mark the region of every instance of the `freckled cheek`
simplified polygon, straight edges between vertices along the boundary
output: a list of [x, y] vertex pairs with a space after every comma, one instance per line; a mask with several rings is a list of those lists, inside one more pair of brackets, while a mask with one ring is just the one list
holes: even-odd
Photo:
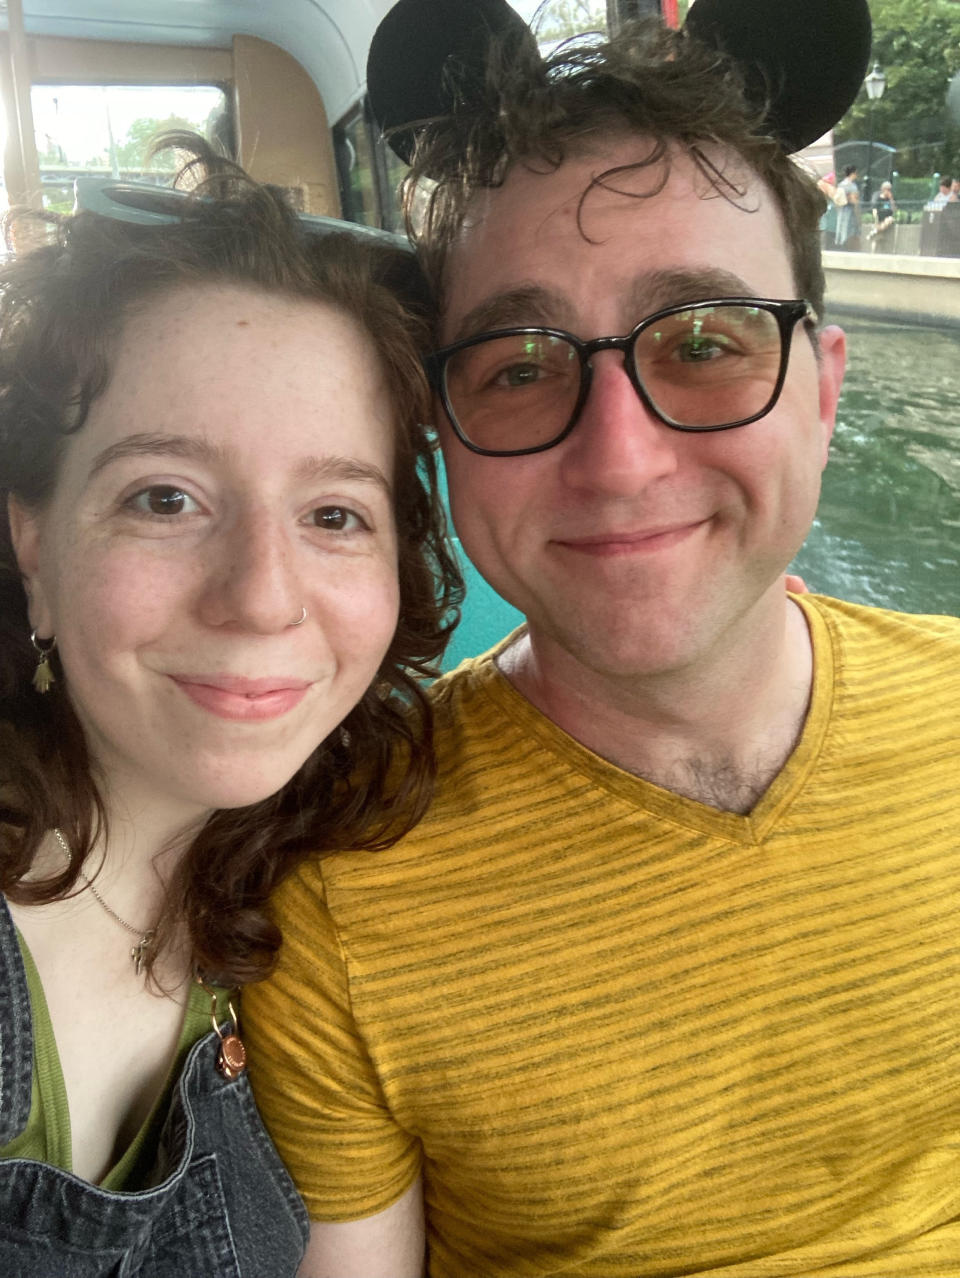
[[338, 639], [345, 650], [367, 653], [387, 646], [396, 628], [400, 603], [396, 566], [386, 562], [366, 571], [355, 562], [346, 566], [346, 571], [337, 573], [335, 579], [327, 578], [316, 592], [316, 617], [331, 639]]
[[68, 665], [74, 655], [88, 665], [108, 665], [170, 633], [191, 609], [194, 591], [193, 575], [183, 570], [171, 571], [170, 566], [139, 554], [70, 555], [58, 589], [58, 642], [64, 662]]

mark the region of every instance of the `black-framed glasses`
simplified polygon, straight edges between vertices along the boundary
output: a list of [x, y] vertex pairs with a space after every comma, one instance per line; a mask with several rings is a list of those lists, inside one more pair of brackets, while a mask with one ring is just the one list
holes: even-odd
[[589, 393], [592, 375], [591, 356], [600, 350], [621, 350], [627, 373], [645, 407], [669, 428], [691, 432], [727, 430], [758, 420], [773, 409], [784, 385], [794, 327], [800, 320], [815, 322], [815, 313], [808, 301], [726, 297], [667, 307], [643, 319], [627, 335], [584, 341], [564, 330], [537, 326], [504, 328], [482, 333], [444, 347], [425, 358], [424, 367], [458, 437], [471, 451], [490, 456], [513, 456], [539, 452], [559, 444], [574, 429]]

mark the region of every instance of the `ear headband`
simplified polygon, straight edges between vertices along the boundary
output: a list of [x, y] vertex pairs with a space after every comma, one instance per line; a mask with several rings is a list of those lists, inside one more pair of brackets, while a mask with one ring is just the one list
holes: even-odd
[[[684, 28], [701, 42], [722, 50], [741, 65], [748, 98], [765, 110], [770, 132], [790, 154], [819, 138], [840, 119], [856, 98], [867, 70], [872, 30], [867, 0], [697, 0], [690, 8]], [[453, 101], [443, 72], [452, 61], [481, 83], [487, 47], [493, 35], [509, 50], [512, 45], [536, 46], [532, 32], [505, 0], [399, 0], [381, 22], [371, 43], [367, 66], [367, 85], [373, 114], [384, 131], [449, 113]], [[416, 129], [408, 129], [390, 136], [390, 145], [403, 160], [410, 161]]]

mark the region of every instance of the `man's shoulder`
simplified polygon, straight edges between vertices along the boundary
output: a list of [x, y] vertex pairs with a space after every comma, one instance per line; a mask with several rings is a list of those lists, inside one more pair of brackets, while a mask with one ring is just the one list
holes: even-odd
[[907, 613], [849, 602], [824, 596], [809, 596], [806, 603], [824, 622], [833, 642], [835, 659], [840, 674], [848, 679], [860, 674], [876, 682], [896, 684], [908, 681], [911, 689], [927, 688], [935, 692], [938, 679], [960, 684], [960, 618], [944, 615]]
[[428, 693], [433, 713], [433, 747], [438, 767], [430, 806], [415, 827], [391, 846], [373, 851], [344, 851], [310, 861], [299, 870], [293, 892], [313, 891], [320, 898], [346, 881], [372, 881], [382, 887], [396, 875], [401, 879], [413, 878], [412, 863], [428, 856], [436, 865], [463, 858], [467, 832], [475, 825], [486, 825], [517, 790], [529, 790], [535, 766], [531, 761], [529, 734], [549, 736], [555, 729], [515, 690], [497, 668], [496, 657], [516, 636], [516, 632], [486, 653], [465, 660], [434, 683]]
[[435, 746], [442, 765], [445, 757], [462, 749], [468, 736], [471, 741], [470, 749], [476, 748], [476, 739], [499, 734], [507, 723], [515, 721], [521, 707], [532, 716], [540, 717], [533, 707], [516, 693], [498, 668], [497, 659], [522, 633], [522, 628], [513, 632], [487, 652], [465, 660], [434, 683], [429, 691], [434, 720]]
[[916, 645], [937, 649], [945, 645], [945, 652], [960, 646], [960, 618], [942, 614], [915, 614], [855, 603], [823, 595], [812, 595], [804, 597], [820, 614], [851, 640], [867, 641], [871, 638], [899, 645]]

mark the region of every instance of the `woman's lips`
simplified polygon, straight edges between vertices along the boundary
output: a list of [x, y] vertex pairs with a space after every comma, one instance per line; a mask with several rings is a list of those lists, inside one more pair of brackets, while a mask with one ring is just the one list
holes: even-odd
[[592, 534], [588, 537], [569, 539], [555, 539], [556, 543], [566, 549], [582, 554], [599, 557], [652, 552], [668, 548], [684, 540], [707, 521], [698, 520], [693, 522], [641, 530]]
[[177, 676], [169, 676], [194, 703], [222, 718], [240, 721], [261, 721], [280, 717], [295, 707], [303, 698], [311, 685], [309, 681], [294, 679], [247, 679], [230, 676]]

